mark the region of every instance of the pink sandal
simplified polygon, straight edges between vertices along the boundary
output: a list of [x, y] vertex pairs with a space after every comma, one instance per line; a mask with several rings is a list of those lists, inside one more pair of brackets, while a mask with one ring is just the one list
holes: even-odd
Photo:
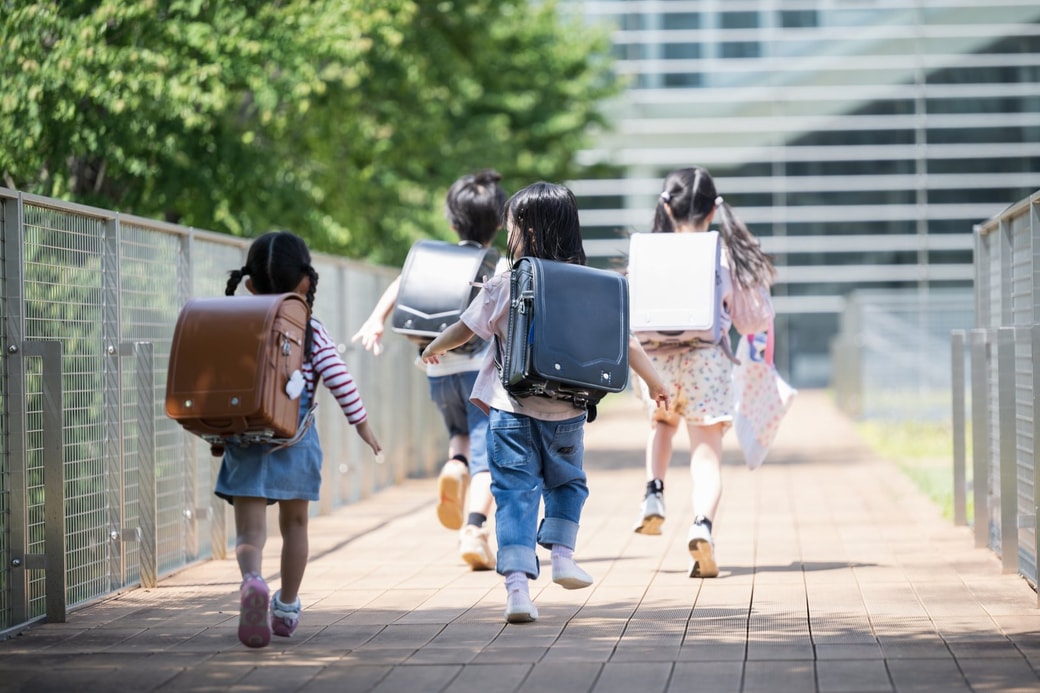
[[267, 646], [271, 638], [271, 630], [268, 613], [270, 594], [268, 586], [262, 577], [256, 574], [249, 574], [243, 581], [240, 594], [240, 615], [238, 631], [238, 638], [246, 647], [259, 648]]

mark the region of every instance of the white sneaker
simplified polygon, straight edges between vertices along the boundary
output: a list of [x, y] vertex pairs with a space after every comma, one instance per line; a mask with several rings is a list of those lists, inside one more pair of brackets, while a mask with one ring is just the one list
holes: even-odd
[[552, 580], [566, 589], [580, 589], [588, 587], [593, 584], [593, 578], [585, 571], [571, 558], [554, 558], [552, 561]]
[[689, 577], [713, 578], [718, 576], [719, 570], [714, 555], [714, 548], [710, 530], [707, 526], [695, 521], [688, 532], [688, 548], [691, 556], [689, 568]]
[[479, 528], [470, 524], [463, 527], [460, 531], [459, 549], [461, 557], [475, 571], [493, 570], [496, 566], [495, 553], [491, 550], [488, 539], [490, 533], [486, 527]]
[[538, 619], [538, 611], [527, 592], [515, 591], [508, 593], [506, 610], [505, 611], [505, 620], [509, 623], [523, 623], [532, 622]]
[[437, 515], [442, 525], [447, 528], [456, 530], [462, 527], [466, 492], [469, 481], [469, 474], [467, 465], [458, 460], [447, 460], [438, 477], [438, 489], [439, 499], [437, 507]]
[[658, 493], [649, 493], [645, 497], [641, 507], [641, 515], [634, 528], [636, 533], [651, 535], [660, 535], [662, 526], [665, 519], [665, 510], [662, 495]]

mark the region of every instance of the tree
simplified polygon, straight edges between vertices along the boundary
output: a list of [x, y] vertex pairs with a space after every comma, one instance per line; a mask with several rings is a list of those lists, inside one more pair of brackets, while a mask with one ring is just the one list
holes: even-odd
[[313, 248], [383, 262], [399, 262], [415, 238], [449, 234], [440, 211], [445, 189], [458, 175], [485, 167], [498, 168], [511, 190], [538, 179], [562, 181], [578, 174], [573, 158], [590, 127], [605, 122], [598, 105], [618, 89], [611, 77], [606, 36], [563, 16], [554, 3], [519, 0], [362, 0], [223, 3], [200, 0], [8, 2], [2, 20], [0, 119], [0, 173], [8, 187], [250, 237], [273, 227], [289, 228], [304, 236]]

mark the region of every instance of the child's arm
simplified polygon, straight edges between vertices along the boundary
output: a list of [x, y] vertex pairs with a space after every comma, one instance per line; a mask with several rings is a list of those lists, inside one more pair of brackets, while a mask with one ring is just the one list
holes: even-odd
[[629, 349], [629, 362], [631, 367], [647, 385], [651, 398], [657, 401], [659, 407], [668, 405], [668, 391], [653, 366], [652, 362], [638, 341], [634, 336], [630, 336]]
[[465, 323], [460, 320], [449, 326], [434, 339], [423, 351], [421, 357], [424, 363], [439, 363], [439, 356], [466, 343], [474, 336], [474, 332]]
[[355, 426], [356, 431], [365, 443], [372, 449], [373, 453], [378, 455], [382, 450], [381, 446], [378, 441], [369, 423], [368, 419], [366, 419]]
[[351, 342], [356, 342], [360, 339], [364, 348], [378, 356], [382, 351], [381, 338], [384, 331], [384, 325], [396, 302], [400, 284], [400, 276], [398, 276], [385, 290], [374, 307], [371, 313], [356, 334], [352, 337]]

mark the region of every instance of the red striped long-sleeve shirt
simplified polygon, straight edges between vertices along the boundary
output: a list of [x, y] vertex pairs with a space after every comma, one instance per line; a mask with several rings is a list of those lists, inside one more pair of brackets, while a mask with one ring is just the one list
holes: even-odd
[[305, 363], [302, 369], [306, 385], [313, 399], [318, 379], [322, 381], [336, 399], [350, 424], [357, 425], [367, 419], [367, 412], [355, 383], [335, 344], [325, 328], [317, 319], [311, 318], [313, 333], [313, 345], [311, 359]]

